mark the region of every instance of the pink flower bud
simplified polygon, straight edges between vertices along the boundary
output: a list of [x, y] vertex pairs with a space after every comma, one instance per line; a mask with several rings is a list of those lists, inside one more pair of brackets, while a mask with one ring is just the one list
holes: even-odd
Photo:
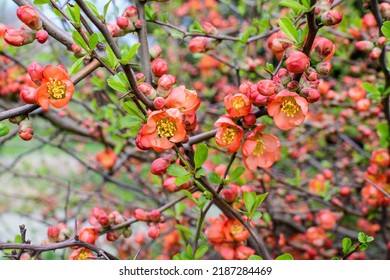
[[112, 37], [119, 37], [125, 35], [125, 32], [121, 29], [119, 27], [116, 23], [108, 23], [107, 26], [107, 28], [109, 32]]
[[31, 140], [34, 134], [34, 132], [32, 127], [32, 123], [29, 119], [25, 119], [19, 123], [19, 129], [18, 133], [20, 138], [23, 140], [27, 141]]
[[153, 101], [154, 108], [158, 110], [163, 108], [165, 106], [166, 102], [165, 98], [164, 98], [160, 96], [156, 97]]
[[144, 80], [145, 78], [144, 74], [142, 72], [138, 72], [137, 71], [136, 76], [137, 81]]
[[110, 220], [107, 214], [105, 213], [103, 213], [99, 215], [97, 219], [100, 225], [104, 226], [108, 226], [110, 224]]
[[176, 77], [171, 75], [165, 74], [159, 78], [158, 83], [157, 92], [159, 96], [163, 97], [167, 97], [169, 94], [173, 86], [176, 82]]
[[300, 87], [299, 82], [292, 80], [294, 81], [289, 82], [286, 86], [286, 87], [288, 90], [293, 92], [298, 90]]
[[172, 176], [168, 176], [164, 179], [163, 186], [167, 191], [172, 192], [180, 191], [181, 187], [176, 185], [175, 182], [176, 178]]
[[213, 45], [212, 43], [213, 39], [211, 38], [201, 36], [197, 36], [197, 37], [192, 38], [189, 43], [189, 48], [190, 52], [195, 53], [203, 53], [208, 51], [209, 50], [213, 49]]
[[155, 209], [151, 211], [150, 214], [150, 218], [152, 222], [159, 222], [161, 217], [161, 214], [159, 210]]
[[370, 109], [370, 105], [371, 105], [370, 99], [366, 98], [364, 98], [362, 99], [358, 101], [357, 100], [356, 107], [359, 112], [364, 112], [369, 110]]
[[374, 60], [379, 58], [381, 54], [382, 50], [380, 48], [376, 47], [374, 48], [373, 48], [369, 55], [370, 59], [373, 59]]
[[[194, 131], [198, 123], [197, 122], [197, 117], [195, 113], [188, 113], [183, 115], [183, 122], [185, 126], [185, 129], [187, 133], [188, 134]], [[186, 140], [183, 140], [183, 144], [185, 141]]]
[[47, 41], [48, 37], [48, 33], [47, 31], [42, 29], [42, 30], [37, 31], [36, 34], [36, 39], [40, 44], [44, 44]]
[[36, 97], [36, 92], [37, 92], [36, 88], [31, 87], [27, 86], [23, 86], [23, 87], [20, 93], [20, 97], [25, 103], [30, 104], [36, 104], [35, 95]]
[[154, 45], [149, 49], [149, 53], [152, 60], [156, 59], [156, 58], [161, 56], [162, 52], [162, 48], [158, 45]]
[[252, 113], [251, 113], [247, 115], [246, 115], [243, 120], [244, 125], [247, 127], [251, 127], [255, 125], [257, 120], [256, 115]]
[[305, 77], [310, 81], [314, 81], [318, 80], [318, 74], [316, 70], [314, 68], [310, 67], [306, 70], [305, 75]]
[[17, 10], [17, 17], [25, 24], [32, 29], [37, 30], [42, 27], [42, 23], [37, 12], [33, 7], [29, 6], [20, 6]]
[[381, 36], [380, 38], [379, 36], [377, 43], [379, 47], [382, 47], [386, 42], [386, 37], [385, 36]]
[[82, 48], [75, 43], [72, 43], [71, 48], [72, 52], [77, 56], [80, 56], [81, 57], [84, 51]]
[[141, 29], [143, 25], [143, 24], [142, 20], [139, 19], [134, 22], [134, 27], [137, 29]]
[[58, 240], [59, 235], [60, 231], [57, 226], [49, 226], [47, 230], [47, 235], [49, 239], [50, 242], [57, 242]]
[[151, 239], [155, 239], [159, 237], [161, 232], [160, 229], [161, 228], [157, 225], [154, 225], [154, 224], [150, 226], [148, 230], [148, 235]]
[[168, 65], [166, 61], [164, 59], [160, 58], [157, 58], [153, 60], [151, 65], [152, 71], [152, 72], [155, 76], [159, 77], [163, 76], [163, 75], [168, 73]]
[[168, 167], [170, 165], [170, 161], [164, 158], [158, 158], [154, 160], [151, 165], [151, 173], [155, 175], [161, 175], [165, 174]]
[[322, 37], [317, 36], [314, 41], [311, 50], [310, 54], [310, 58], [315, 62], [319, 62], [326, 61], [330, 60], [333, 56], [335, 51], [335, 47], [333, 43], [329, 39]]
[[265, 96], [270, 96], [276, 93], [275, 90], [275, 85], [274, 81], [270, 80], [260, 80], [257, 84], [257, 89], [259, 93]]
[[126, 29], [129, 25], [129, 21], [127, 17], [124, 16], [120, 16], [116, 18], [116, 22], [117, 26], [121, 29]]
[[390, 21], [390, 4], [386, 2], [382, 2], [384, 3], [380, 3], [380, 12], [383, 18], [388, 21], [389, 19]]
[[149, 213], [146, 211], [142, 209], [138, 208], [134, 210], [133, 213], [134, 218], [135, 218], [140, 221], [145, 221], [145, 222], [150, 220]]
[[128, 17], [130, 21], [134, 23], [137, 19], [138, 21], [138, 12], [135, 6], [128, 6], [125, 11], [123, 15], [124, 16]]
[[253, 84], [251, 81], [247, 80], [243, 82], [239, 87], [239, 92], [243, 94], [247, 94], [250, 88]]
[[342, 20], [342, 13], [336, 10], [331, 10], [324, 12], [321, 16], [321, 23], [325, 26], [332, 26], [337, 24], [341, 22]]
[[331, 72], [332, 68], [332, 64], [328, 61], [323, 61], [325, 62], [322, 62], [316, 65], [316, 69], [318, 73], [318, 74], [323, 75], [327, 75]]
[[202, 24], [202, 28], [203, 28], [206, 34], [211, 35], [218, 35], [218, 30], [212, 23], [208, 22], [203, 22]]
[[277, 73], [276, 76], [278, 78], [278, 82], [283, 85], [285, 85], [289, 82], [291, 81], [291, 77], [286, 68], [280, 68]]
[[106, 239], [109, 241], [114, 241], [118, 239], [120, 235], [119, 236], [118, 232], [114, 231], [112, 232], [108, 232], [106, 235]]
[[268, 100], [268, 96], [263, 95], [259, 93], [258, 89], [257, 84], [253, 84], [249, 89], [247, 93], [247, 95], [249, 98], [251, 103], [256, 106], [263, 106], [267, 104]]
[[93, 207], [95, 208], [92, 208], [90, 212], [93, 217], [97, 218], [101, 215], [106, 214], [104, 210], [102, 208], [98, 207]]
[[8, 29], [5, 31], [4, 40], [10, 45], [19, 47], [20, 46], [26, 45], [33, 42], [35, 39], [35, 32], [29, 30], [21, 29]]
[[296, 74], [303, 73], [309, 66], [309, 59], [303, 52], [294, 50], [289, 55], [286, 61], [286, 67], [289, 72]]
[[155, 99], [157, 95], [157, 91], [149, 84], [145, 82], [141, 82], [138, 86], [139, 90], [144, 93], [146, 97], [147, 97], [151, 100], [153, 100]]
[[96, 241], [98, 237], [98, 233], [96, 229], [92, 228], [85, 228], [81, 229], [78, 235], [79, 239], [84, 242], [91, 244], [95, 244]]
[[366, 40], [361, 40], [363, 41], [359, 41], [355, 43], [356, 50], [357, 49], [361, 51], [365, 51], [368, 52], [372, 50], [374, 47], [374, 43], [370, 41]]
[[305, 97], [309, 103], [313, 103], [318, 101], [321, 97], [321, 96], [318, 90], [311, 88], [305, 88], [301, 90], [301, 96]]
[[43, 70], [43, 66], [37, 62], [33, 62], [27, 67], [27, 71], [32, 81], [37, 85], [41, 85], [41, 83], [43, 76], [42, 77]]

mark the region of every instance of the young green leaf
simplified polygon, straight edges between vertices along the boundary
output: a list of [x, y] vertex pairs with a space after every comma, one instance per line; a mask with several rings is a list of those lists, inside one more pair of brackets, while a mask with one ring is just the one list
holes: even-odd
[[287, 18], [280, 18], [278, 22], [279, 25], [282, 31], [291, 39], [296, 43], [299, 41], [297, 29], [296, 28], [291, 20]]
[[253, 255], [249, 257], [248, 260], [263, 260], [263, 258], [257, 255]]
[[85, 3], [92, 12], [99, 20], [104, 21], [104, 17], [100, 14], [97, 8], [94, 3], [93, 3], [89, 1], [84, 1]]
[[218, 185], [222, 182], [222, 180], [220, 176], [216, 173], [214, 172], [210, 172], [208, 176], [208, 178], [213, 184]]
[[72, 65], [70, 69], [69, 70], [70, 75], [73, 75], [79, 71], [81, 67], [84, 60], [85, 56], [78, 58]]
[[198, 178], [199, 178], [206, 175], [206, 171], [204, 169], [200, 169], [196, 172], [195, 177]]
[[352, 242], [350, 238], [345, 237], [344, 239], [343, 237], [342, 244], [343, 252], [344, 254], [348, 254], [350, 251], [352, 244]]
[[115, 90], [123, 93], [127, 93], [128, 91], [128, 87], [124, 86], [122, 82], [115, 78], [115, 76], [113, 77], [109, 77], [107, 80], [108, 85]]
[[382, 32], [384, 36], [388, 39], [390, 38], [390, 21], [385, 21], [382, 26], [381, 29]]
[[308, 8], [303, 5], [293, 0], [284, 0], [279, 4], [282, 6], [288, 7], [294, 9], [300, 10], [304, 12], [306, 12]]
[[106, 18], [109, 6], [112, 0], [110, 0], [105, 4], [104, 9], [103, 16], [105, 20]]
[[96, 33], [94, 33], [90, 36], [89, 41], [89, 46], [91, 50], [94, 50], [96, 47], [98, 43], [99, 37], [98, 39], [98, 34]]
[[208, 250], [208, 246], [206, 245], [202, 245], [198, 247], [195, 253], [194, 259], [197, 260], [201, 259], [207, 252]]
[[73, 31], [72, 33], [72, 37], [75, 43], [82, 48], [87, 51], [89, 51], [89, 47], [82, 37], [78, 32], [79, 31]]
[[245, 167], [241, 166], [240, 166], [236, 168], [231, 172], [231, 173], [229, 177], [229, 182], [236, 180], [246, 171]]
[[283, 254], [277, 257], [276, 260], [293, 260], [293, 256], [290, 254], [286, 254], [288, 253], [284, 254]]
[[9, 128], [8, 126], [1, 123], [0, 124], [0, 137], [7, 135], [9, 132]]
[[167, 173], [172, 176], [177, 177], [181, 177], [190, 174], [184, 167], [178, 164], [171, 164], [167, 169]]
[[180, 186], [187, 182], [191, 179], [192, 175], [191, 174], [187, 174], [183, 176], [181, 176], [176, 178], [175, 181], [176, 186]]
[[198, 145], [197, 144], [196, 150], [194, 156], [195, 169], [196, 169], [200, 168], [207, 159], [208, 155], [208, 148], [206, 144], [202, 143]]
[[142, 112], [138, 109], [137, 105], [132, 101], [127, 101], [123, 103], [123, 109], [128, 113], [132, 115], [137, 117], [138, 119], [143, 120], [145, 119], [145, 117]]

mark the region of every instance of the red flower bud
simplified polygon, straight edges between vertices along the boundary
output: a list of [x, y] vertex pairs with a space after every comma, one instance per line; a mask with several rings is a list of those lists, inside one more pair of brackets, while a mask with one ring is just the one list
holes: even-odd
[[162, 48], [158, 45], [156, 45], [152, 46], [149, 50], [149, 53], [152, 60], [156, 59], [156, 58], [161, 56], [162, 52]]
[[257, 120], [256, 115], [251, 113], [247, 115], [246, 115], [243, 120], [244, 125], [247, 127], [251, 127], [255, 125]]
[[163, 75], [168, 73], [168, 65], [166, 61], [164, 59], [160, 58], [157, 58], [152, 61], [151, 69], [152, 67], [152, 72], [155, 76], [159, 77], [163, 76]]
[[117, 158], [117, 156], [113, 150], [109, 149], [105, 149], [103, 152], [99, 152], [96, 156], [96, 160], [100, 163], [102, 167], [106, 169], [110, 169], [115, 165]]
[[155, 239], [159, 237], [161, 232], [159, 226], [157, 225], [151, 225], [148, 230], [148, 235], [151, 239]]
[[121, 29], [120, 29], [118, 25], [115, 23], [108, 23], [107, 26], [107, 28], [109, 32], [112, 37], [119, 37], [124, 35], [126, 33]]
[[119, 234], [115, 231], [111, 232], [108, 232], [106, 235], [106, 239], [109, 241], [114, 241], [118, 239], [119, 238]]
[[259, 93], [265, 96], [270, 96], [276, 93], [275, 88], [275, 82], [271, 80], [262, 80], [257, 83], [257, 89]]
[[308, 81], [317, 81], [318, 79], [318, 74], [316, 70], [314, 68], [310, 67], [306, 70], [305, 74], [305, 78], [306, 77]]
[[214, 39], [206, 37], [201, 36], [197, 36], [197, 37], [192, 38], [189, 43], [189, 48], [190, 52], [195, 53], [202, 53], [206, 52], [215, 48], [215, 47], [213, 43]]
[[256, 106], [263, 106], [267, 104], [268, 100], [268, 96], [263, 95], [259, 93], [258, 89], [257, 84], [253, 84], [249, 89], [247, 93], [247, 95], [249, 98], [251, 103]]
[[372, 50], [374, 47], [374, 43], [370, 41], [366, 40], [362, 40], [364, 41], [359, 41], [355, 43], [355, 45], [356, 49], [357, 49], [361, 51], [367, 51], [367, 52]]
[[331, 72], [332, 68], [332, 64], [330, 62], [326, 61], [325, 61], [323, 62], [322, 62], [316, 65], [316, 69], [318, 73], [318, 74], [323, 75], [327, 75]]
[[145, 82], [141, 82], [138, 86], [138, 87], [142, 93], [144, 93], [147, 98], [151, 100], [154, 100], [156, 98], [157, 92], [151, 85]]
[[335, 51], [335, 47], [333, 43], [328, 39], [323, 37], [319, 37], [317, 36], [314, 41], [311, 50], [310, 54], [310, 58], [315, 62], [319, 62], [326, 61], [330, 60], [333, 56]]
[[280, 68], [277, 73], [275, 77], [277, 77], [280, 84], [285, 85], [289, 82], [291, 81], [291, 77], [286, 68]]
[[165, 174], [167, 169], [170, 164], [170, 161], [166, 159], [162, 158], [158, 158], [154, 160], [151, 165], [151, 173], [155, 175], [161, 175]]
[[21, 91], [20, 93], [20, 97], [25, 103], [30, 104], [36, 104], [35, 96], [36, 96], [37, 89], [32, 87], [26, 86], [24, 86]]
[[103, 226], [108, 226], [110, 224], [110, 220], [106, 213], [103, 213], [99, 215], [97, 219], [100, 225], [101, 224]]
[[341, 22], [342, 20], [342, 13], [336, 10], [330, 10], [326, 12], [324, 12], [321, 16], [321, 23], [325, 26], [332, 26], [337, 24]]
[[211, 35], [218, 35], [218, 30], [212, 23], [208, 22], [204, 22], [202, 25], [202, 27], [204, 30], [206, 34]]
[[58, 240], [59, 235], [60, 231], [57, 226], [49, 226], [47, 230], [47, 235], [49, 239], [50, 242], [57, 242]]
[[34, 132], [32, 126], [32, 122], [28, 119], [23, 119], [19, 124], [19, 129], [18, 133], [21, 139], [27, 141], [31, 140], [34, 134]]
[[129, 21], [127, 17], [124, 16], [120, 16], [116, 18], [116, 22], [117, 26], [121, 29], [126, 29], [129, 25]]
[[33, 7], [29, 6], [20, 6], [17, 10], [17, 17], [25, 24], [32, 29], [37, 30], [42, 27], [42, 23], [37, 12]]
[[246, 81], [242, 83], [239, 87], [239, 92], [243, 94], [247, 94], [250, 88], [253, 84], [251, 81], [247, 80]]
[[155, 108], [156, 109], [158, 110], [163, 108], [165, 106], [166, 102], [165, 98], [159, 96], [157, 97], [153, 100], [153, 104]]
[[123, 15], [124, 16], [128, 17], [131, 22], [136, 22], [134, 21], [138, 20], [138, 12], [135, 6], [128, 6], [125, 11]]
[[143, 25], [143, 24], [142, 20], [139, 19], [134, 22], [134, 27], [137, 29], [141, 29]]
[[381, 48], [376, 47], [374, 48], [373, 48], [369, 55], [370, 59], [373, 59], [374, 60], [379, 58], [381, 54], [382, 51]]
[[309, 66], [309, 59], [303, 52], [294, 50], [290, 53], [286, 61], [286, 67], [289, 72], [296, 74], [303, 73]]
[[305, 97], [309, 103], [313, 103], [318, 101], [321, 97], [320, 92], [319, 94], [318, 90], [311, 88], [305, 88], [301, 90], [301, 96]]
[[138, 208], [133, 211], [133, 215], [136, 219], [140, 221], [144, 221], [146, 222], [150, 220], [149, 213], [146, 211], [142, 209]]
[[161, 214], [159, 210], [155, 209], [156, 210], [152, 210], [150, 213], [150, 218], [152, 222], [159, 222], [161, 217]]
[[36, 39], [40, 44], [44, 44], [47, 41], [48, 37], [48, 33], [47, 31], [42, 29], [42, 30], [37, 31], [36, 34]]
[[33, 31], [22, 29], [7, 29], [5, 32], [4, 39], [7, 43], [13, 46], [17, 46], [17, 47], [31, 43], [35, 40], [35, 35]]
[[79, 232], [78, 236], [81, 241], [91, 244], [95, 244], [96, 241], [98, 237], [98, 233], [96, 229], [92, 228], [84, 228]]

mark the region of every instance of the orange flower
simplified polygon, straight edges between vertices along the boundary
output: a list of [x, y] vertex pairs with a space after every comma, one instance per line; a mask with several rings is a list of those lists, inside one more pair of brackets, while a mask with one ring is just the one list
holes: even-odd
[[235, 241], [240, 242], [244, 241], [248, 238], [250, 234], [249, 232], [240, 221], [235, 219], [236, 220], [229, 220], [225, 223], [224, 228], [225, 240], [230, 242]]
[[91, 250], [83, 248], [79, 248], [81, 249], [74, 250], [69, 256], [68, 259], [71, 260], [91, 260], [93, 256], [93, 254]]
[[179, 86], [173, 89], [172, 89], [166, 100], [166, 107], [169, 108], [176, 108], [180, 110], [183, 114], [190, 114], [195, 113], [195, 112], [198, 108], [200, 104], [200, 98], [198, 98], [197, 93], [195, 90], [189, 90], [184, 87], [186, 86]]
[[308, 111], [308, 103], [306, 99], [298, 95], [297, 93], [286, 90], [282, 90], [282, 91], [275, 95], [271, 96], [269, 102], [267, 111], [269, 115], [274, 117], [274, 121], [277, 127], [283, 130], [287, 130], [299, 125], [305, 120], [306, 115]]
[[42, 73], [43, 79], [40, 87], [38, 88], [36, 96], [36, 102], [41, 106], [43, 110], [47, 111], [51, 105], [57, 108], [62, 108], [68, 104], [74, 92], [74, 85], [67, 73], [65, 68], [59, 65], [55, 67], [49, 65], [44, 68]]
[[245, 95], [241, 93], [236, 93], [235, 95], [231, 94], [227, 95], [224, 99], [224, 104], [228, 113], [231, 117], [241, 117], [245, 116], [249, 114], [251, 110], [251, 103], [248, 97]]
[[217, 144], [222, 148], [226, 148], [228, 149], [227, 153], [230, 154], [235, 152], [239, 149], [241, 140], [244, 136], [244, 132], [242, 128], [235, 123], [228, 115], [224, 115], [219, 118], [216, 122], [214, 126], [220, 128], [216, 134], [215, 139]]
[[267, 168], [271, 166], [276, 161], [280, 158], [280, 142], [277, 137], [269, 134], [263, 134], [262, 132], [267, 126], [260, 124], [249, 134], [244, 142], [242, 150], [243, 158], [245, 166], [250, 170], [254, 171], [258, 167]]
[[185, 127], [182, 121], [182, 115], [179, 109], [173, 108], [169, 108], [171, 109], [153, 111], [149, 116], [147, 122], [141, 129], [138, 134], [137, 139], [137, 146], [143, 149], [148, 149], [153, 148], [157, 152], [161, 152], [168, 149], [172, 148], [175, 144], [184, 140], [186, 136], [186, 132]]

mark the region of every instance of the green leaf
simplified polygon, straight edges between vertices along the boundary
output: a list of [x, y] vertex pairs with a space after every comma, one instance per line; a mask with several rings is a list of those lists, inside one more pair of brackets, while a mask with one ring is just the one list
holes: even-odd
[[[190, 237], [194, 234], [192, 232], [189, 228], [179, 224], [178, 223], [175, 227], [175, 228], [184, 233]], [[192, 256], [192, 253], [191, 254]]]
[[216, 173], [214, 172], [210, 172], [208, 176], [208, 179], [214, 184], [218, 185], [220, 184], [222, 180], [220, 176]]
[[382, 148], [386, 148], [389, 146], [390, 142], [389, 127], [387, 123], [383, 122], [382, 123], [378, 123], [376, 126], [377, 133], [379, 137], [380, 144]]
[[86, 56], [84, 56], [79, 58], [74, 62], [69, 70], [70, 75], [74, 75], [76, 73], [80, 70], [85, 57]]
[[95, 49], [97, 45], [99, 40], [98, 35], [97, 33], [94, 33], [90, 36], [89, 41], [89, 46], [91, 50], [94, 50]]
[[273, 64], [272, 64], [268, 62], [267, 61], [265, 68], [269, 73], [273, 73], [274, 69], [274, 68]]
[[244, 192], [244, 195], [243, 195], [245, 207], [246, 207], [249, 213], [251, 213], [254, 206], [256, 202], [256, 193], [254, 192]]
[[121, 52], [121, 61], [119, 61], [123, 64], [126, 64], [130, 62], [136, 53], [141, 44], [140, 43], [136, 43], [132, 45], [130, 49], [123, 49]]
[[194, 258], [193, 257], [192, 251], [192, 247], [189, 243], [186, 248], [186, 252], [190, 259]]
[[207, 252], [208, 250], [208, 246], [206, 245], [202, 245], [198, 247], [195, 253], [194, 259], [197, 260], [201, 259]]
[[85, 3], [92, 12], [99, 20], [104, 21], [104, 17], [100, 14], [97, 8], [94, 3], [93, 3], [89, 1], [84, 1]]
[[140, 127], [142, 122], [137, 116], [132, 115], [128, 115], [120, 119], [119, 124], [120, 122], [120, 127], [121, 129], [125, 128], [129, 128]]
[[2, 123], [0, 123], [0, 137], [2, 137], [8, 134], [9, 132], [9, 127], [6, 125]]
[[132, 101], [127, 101], [123, 103], [123, 109], [128, 113], [139, 118], [140, 120], [144, 120], [145, 118], [145, 117], [141, 111], [139, 109], [136, 104]]
[[352, 247], [352, 242], [350, 238], [345, 237], [344, 239], [343, 237], [342, 244], [343, 252], [344, 254], [348, 254], [350, 251], [351, 245]]
[[82, 37], [79, 33], [78, 31], [73, 31], [72, 33], [72, 37], [75, 43], [82, 48], [87, 51], [89, 51], [89, 47]]
[[115, 90], [123, 93], [127, 93], [129, 90], [129, 88], [124, 85], [123, 84], [122, 82], [115, 78], [115, 76], [111, 77], [110, 76], [107, 80], [108, 85]]
[[262, 213], [260, 212], [254, 212], [251, 218], [253, 220], [257, 220], [261, 218], [262, 217]]
[[115, 55], [110, 46], [107, 45], [106, 47], [106, 51], [107, 59], [108, 63], [107, 63], [110, 67], [115, 68], [116, 65], [118, 61]]
[[196, 169], [200, 168], [207, 159], [208, 155], [208, 148], [206, 144], [202, 143], [198, 145], [197, 144], [196, 150], [194, 156], [195, 169]]
[[366, 234], [363, 232], [359, 232], [358, 236], [358, 240], [359, 242], [364, 244], [365, 242], [366, 244]]
[[298, 33], [296, 28], [291, 20], [287, 18], [280, 18], [278, 22], [279, 25], [282, 31], [291, 39], [295, 42], [298, 42]]
[[263, 194], [257, 195], [256, 198], [256, 206], [257, 206], [256, 208], [260, 206], [263, 201], [264, 201], [268, 194], [269, 193], [265, 193]]
[[198, 201], [194, 198], [193, 194], [187, 190], [182, 190], [183, 194], [187, 196], [195, 205], [198, 205]]
[[206, 175], [206, 171], [204, 169], [200, 169], [196, 172], [195, 177], [198, 178], [199, 178]]
[[249, 257], [248, 260], [263, 260], [263, 258], [257, 255], [253, 255]]
[[307, 8], [310, 8], [311, 6], [310, 0], [302, 0], [302, 4]]
[[228, 181], [230, 182], [236, 180], [246, 171], [245, 167], [241, 166], [240, 166], [236, 168], [231, 172], [230, 176], [229, 174], [229, 179]]
[[167, 173], [172, 176], [177, 177], [181, 177], [190, 174], [184, 167], [178, 164], [171, 164], [167, 169]]
[[283, 254], [279, 256], [275, 259], [278, 260], [293, 260], [293, 256], [290, 254]]
[[390, 21], [385, 21], [382, 26], [381, 29], [382, 32], [384, 36], [388, 39], [390, 38]]
[[34, 0], [34, 2], [32, 2], [36, 5], [41, 5], [50, 3], [50, 0]]
[[112, 0], [110, 0], [105, 4], [104, 9], [104, 11], [103, 16], [105, 20], [106, 18], [109, 6]]
[[366, 242], [368, 243], [374, 241], [374, 237], [370, 236], [367, 236]]
[[22, 243], [22, 238], [20, 234], [19, 234], [15, 236], [14, 243], [22, 244], [20, 243]]
[[279, 4], [282, 6], [288, 7], [290, 8], [305, 11], [303, 12], [307, 11], [307, 7], [306, 7], [303, 5], [295, 1], [291, 0], [284, 0]]
[[155, 20], [157, 15], [156, 14], [148, 5], [145, 5], [145, 11], [146, 19], [149, 20], [153, 20], [151, 21]]
[[361, 244], [358, 249], [360, 251], [364, 251], [368, 248], [368, 244], [366, 243], [362, 244]]
[[192, 176], [191, 174], [189, 174], [182, 176], [178, 177], [175, 179], [175, 183], [177, 186], [181, 186], [182, 185], [190, 180]]

